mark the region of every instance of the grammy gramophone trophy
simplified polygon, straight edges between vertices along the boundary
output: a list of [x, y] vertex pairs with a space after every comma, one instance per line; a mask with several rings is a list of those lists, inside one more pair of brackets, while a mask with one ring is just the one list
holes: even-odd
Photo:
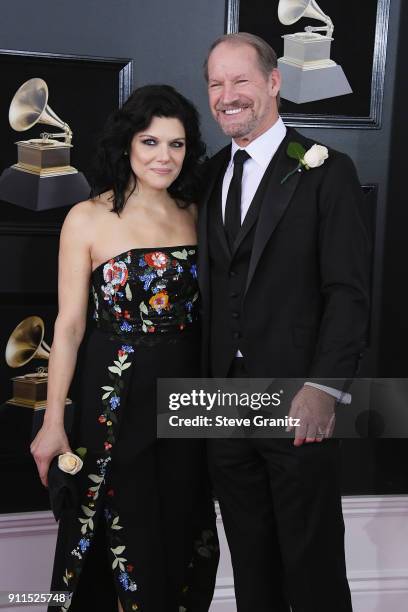
[[[303, 17], [309, 18], [324, 22], [325, 26], [307, 26], [303, 32], [284, 35], [284, 56], [278, 59], [278, 67], [282, 75], [282, 83], [281, 94], [283, 98], [298, 104], [323, 99], [330, 98], [352, 93], [352, 90], [342, 68], [334, 61], [330, 59], [331, 44], [333, 40], [334, 25], [330, 17], [323, 12], [315, 0], [280, 0], [278, 7], [278, 17], [281, 23], [288, 26], [293, 24]], [[326, 31], [324, 36], [317, 32]]]
[[[50, 351], [50, 348], [44, 340], [44, 322], [39, 316], [30, 316], [19, 323], [11, 334], [6, 347], [5, 357], [8, 365], [13, 368], [21, 367], [27, 364], [34, 359], [41, 359], [48, 360]], [[39, 367], [35, 372], [12, 378], [13, 386], [13, 397], [6, 402], [9, 404], [36, 409], [45, 407], [47, 395], [47, 367]], [[71, 403], [71, 400], [67, 399], [66, 403]]]
[[0, 178], [0, 199], [34, 210], [43, 210], [70, 205], [89, 196], [89, 186], [83, 174], [70, 165], [70, 154], [72, 147], [72, 129], [48, 106], [48, 86], [42, 78], [32, 78], [21, 85], [12, 99], [9, 110], [9, 121], [12, 128], [18, 132], [27, 131], [39, 123], [59, 128], [60, 132], [53, 133], [43, 132], [40, 137], [17, 142], [18, 160], [12, 167], [5, 170]]
[[[17, 131], [26, 131], [38, 123], [49, 125], [62, 129], [64, 131], [50, 134], [46, 132], [42, 133], [40, 138], [17, 142], [18, 154], [18, 162], [12, 167], [18, 170], [43, 176], [59, 176], [67, 174], [75, 174], [79, 171], [70, 165], [70, 150], [72, 146], [72, 131], [69, 126], [58, 117], [48, 104], [48, 88], [46, 82], [39, 78], [33, 78], [23, 84], [13, 97], [9, 110], [9, 122], [12, 128]], [[61, 143], [58, 139], [63, 139]]]

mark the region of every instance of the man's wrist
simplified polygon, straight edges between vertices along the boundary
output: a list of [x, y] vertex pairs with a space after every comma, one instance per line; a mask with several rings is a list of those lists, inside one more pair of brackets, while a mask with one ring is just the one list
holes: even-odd
[[344, 404], [351, 404], [352, 398], [351, 394], [347, 392], [320, 384], [307, 381], [303, 385], [314, 387], [320, 390], [325, 392], [335, 398], [339, 403]]

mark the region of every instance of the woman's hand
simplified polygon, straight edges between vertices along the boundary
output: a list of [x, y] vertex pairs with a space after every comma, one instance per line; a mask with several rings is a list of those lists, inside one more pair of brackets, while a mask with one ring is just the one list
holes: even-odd
[[30, 446], [30, 450], [35, 460], [41, 481], [44, 486], [48, 486], [48, 472], [50, 463], [55, 456], [67, 452], [71, 452], [71, 449], [63, 425], [47, 424], [45, 423], [39, 431]]

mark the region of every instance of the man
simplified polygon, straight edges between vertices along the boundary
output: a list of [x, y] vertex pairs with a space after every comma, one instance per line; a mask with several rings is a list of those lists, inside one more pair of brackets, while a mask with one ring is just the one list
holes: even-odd
[[[301, 145], [307, 151], [315, 144], [285, 126], [278, 114], [280, 79], [275, 52], [262, 39], [246, 33], [222, 36], [212, 45], [205, 66], [211, 111], [216, 121], [233, 142], [208, 161], [207, 187], [199, 218], [200, 280], [203, 304], [204, 374], [219, 377], [300, 377], [306, 381], [292, 401], [290, 415], [301, 419], [293, 439], [215, 439], [208, 442], [210, 467], [232, 557], [238, 612], [348, 612], [352, 610], [344, 558], [344, 529], [337, 475], [338, 441], [325, 439], [333, 432], [335, 400], [345, 400], [333, 379], [354, 377], [366, 338], [368, 314], [368, 250], [366, 234], [360, 217], [361, 191], [353, 164], [346, 155], [329, 149], [328, 154], [311, 161], [308, 169], [288, 155], [288, 146]], [[311, 379], [323, 379], [316, 386]]]

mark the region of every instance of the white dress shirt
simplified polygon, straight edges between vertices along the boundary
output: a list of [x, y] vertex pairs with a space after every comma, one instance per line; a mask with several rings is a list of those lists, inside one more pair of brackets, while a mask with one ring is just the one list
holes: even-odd
[[[269, 129], [249, 144], [244, 150], [252, 157], [244, 163], [243, 171], [241, 193], [241, 224], [242, 224], [254, 196], [266, 170], [269, 164], [284, 138], [287, 130], [280, 116], [276, 123]], [[241, 148], [232, 140], [230, 163], [229, 163], [224, 176], [222, 188], [222, 218], [225, 219], [225, 213], [226, 201], [229, 187], [233, 174], [233, 157], [235, 152]]]
[[[265, 172], [272, 159], [286, 135], [287, 130], [280, 116], [275, 124], [248, 145], [244, 149], [251, 157], [244, 163], [241, 187], [241, 225], [242, 225], [251, 203]], [[232, 139], [231, 152], [231, 157], [223, 178], [222, 191], [222, 216], [224, 222], [225, 220], [225, 212], [228, 190], [232, 179], [234, 166], [233, 159], [235, 152], [241, 148]], [[351, 394], [345, 393], [340, 390], [307, 381], [306, 385], [313, 386], [335, 397], [340, 403], [347, 404], [351, 403]], [[241, 357], [243, 356], [240, 350], [238, 350], [236, 356]]]

